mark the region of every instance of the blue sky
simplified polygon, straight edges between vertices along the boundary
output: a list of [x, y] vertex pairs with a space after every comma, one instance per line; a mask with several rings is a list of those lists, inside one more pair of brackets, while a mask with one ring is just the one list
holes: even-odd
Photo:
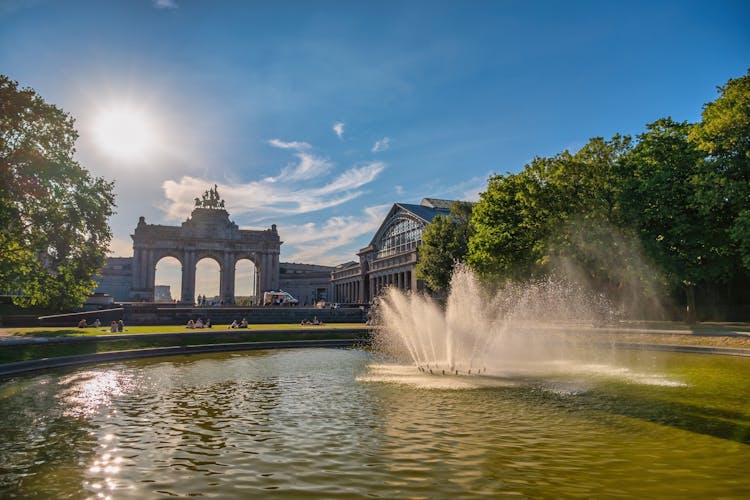
[[[530, 159], [580, 147], [591, 137], [641, 133], [645, 124], [663, 116], [698, 121], [702, 105], [716, 98], [716, 87], [750, 68], [750, 3], [727, 1], [572, 2], [568, 1], [298, 1], [250, 2], [166, 0], [90, 1], [0, 0], [0, 71], [74, 115], [80, 133], [77, 159], [94, 174], [116, 181], [117, 213], [112, 219], [114, 255], [131, 255], [131, 233], [141, 215], [150, 223], [179, 225], [189, 215], [194, 198], [216, 183], [233, 220], [244, 228], [263, 228], [277, 223], [283, 242], [281, 260], [332, 265], [353, 259], [356, 251], [367, 244], [392, 202], [418, 203], [422, 197], [476, 199], [490, 174], [519, 171]], [[100, 137], [115, 109], [131, 118], [142, 135], [136, 150], [120, 156], [111, 137]]]

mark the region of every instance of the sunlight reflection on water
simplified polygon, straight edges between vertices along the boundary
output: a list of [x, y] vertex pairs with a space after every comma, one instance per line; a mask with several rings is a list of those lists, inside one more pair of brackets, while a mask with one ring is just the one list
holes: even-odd
[[[362, 351], [321, 349], [222, 354], [136, 361], [22, 377], [0, 385], [0, 493], [2, 497], [148, 498], [174, 496], [213, 496], [223, 498], [275, 495], [289, 497], [413, 497], [466, 498], [478, 496], [670, 496], [676, 492], [741, 498], [750, 492], [737, 464], [750, 464], [749, 445], [719, 437], [720, 425], [736, 421], [726, 432], [741, 431], [750, 419], [740, 401], [750, 390], [748, 364], [728, 359], [714, 365], [704, 358], [661, 354], [631, 365], [550, 363], [543, 375], [506, 370], [487, 376], [428, 376], [411, 366], [390, 364]], [[711, 392], [713, 379], [725, 384], [731, 375], [733, 396], [713, 401], [711, 412], [685, 404]], [[716, 377], [711, 370], [729, 370]]]

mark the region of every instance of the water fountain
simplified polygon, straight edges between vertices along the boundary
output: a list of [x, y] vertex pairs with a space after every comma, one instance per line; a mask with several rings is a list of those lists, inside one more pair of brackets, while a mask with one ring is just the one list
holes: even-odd
[[520, 284], [510, 283], [499, 291], [491, 292], [483, 287], [470, 269], [459, 265], [452, 278], [450, 291], [444, 309], [428, 296], [389, 289], [378, 307], [377, 316], [382, 327], [376, 340], [378, 349], [398, 358], [406, 356], [421, 372], [444, 375], [469, 375], [506, 373], [509, 368], [542, 364], [566, 358], [574, 351], [581, 353], [581, 343], [567, 333], [589, 329], [597, 320], [603, 307], [612, 308], [603, 299], [585, 291], [569, 281], [548, 279]]

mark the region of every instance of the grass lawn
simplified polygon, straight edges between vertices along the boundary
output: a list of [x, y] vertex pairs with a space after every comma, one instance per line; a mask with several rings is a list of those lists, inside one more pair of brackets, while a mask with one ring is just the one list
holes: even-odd
[[[228, 329], [228, 325], [217, 325], [210, 329], [188, 329], [181, 326], [142, 326], [126, 327], [124, 332], [118, 334], [100, 331], [96, 329], [58, 328], [19, 328], [5, 329], [4, 333], [19, 337], [69, 338], [65, 341], [25, 344], [0, 344], [0, 363], [4, 363], [53, 357], [146, 348], [248, 342], [299, 340], [369, 339], [369, 332], [362, 323], [318, 326], [301, 326], [297, 324], [252, 325], [249, 329]], [[125, 338], [105, 338], [124, 334], [133, 336]], [[360, 330], [352, 333], [352, 329]]]
[[189, 329], [182, 325], [125, 326], [124, 332], [110, 333], [109, 328], [36, 327], [30, 328], [8, 328], [0, 329], [0, 332], [17, 337], [45, 337], [49, 338], [62, 337], [76, 337], [99, 336], [129, 334], [140, 334], [196, 332], [214, 333], [224, 331], [235, 333], [262, 330], [294, 330], [305, 331], [334, 330], [358, 328], [363, 328], [367, 326], [362, 323], [336, 323], [319, 326], [303, 325], [296, 324], [251, 324], [247, 330], [241, 329], [230, 330], [228, 324], [213, 326], [209, 329]]

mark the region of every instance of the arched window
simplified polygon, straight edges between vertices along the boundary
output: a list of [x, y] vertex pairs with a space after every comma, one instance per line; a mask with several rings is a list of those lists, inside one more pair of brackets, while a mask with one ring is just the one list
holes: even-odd
[[380, 239], [377, 245], [377, 253], [376, 258], [380, 258], [405, 252], [416, 248], [421, 239], [424, 227], [421, 223], [409, 217], [396, 217]]

